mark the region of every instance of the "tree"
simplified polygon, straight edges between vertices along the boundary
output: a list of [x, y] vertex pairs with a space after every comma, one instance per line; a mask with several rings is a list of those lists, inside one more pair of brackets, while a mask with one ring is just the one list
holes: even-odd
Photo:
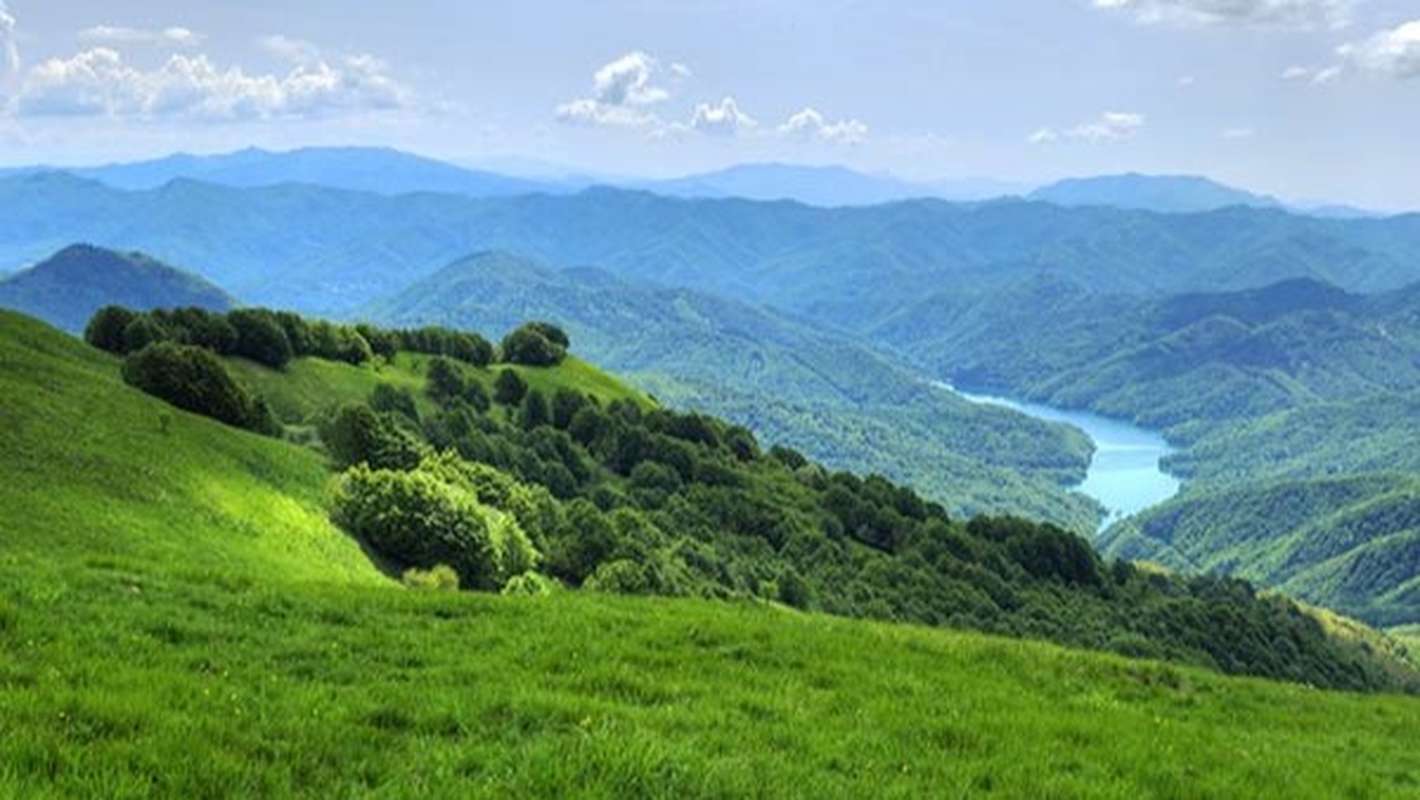
[[124, 329], [123, 336], [125, 353], [133, 353], [155, 343], [168, 339], [168, 332], [149, 315], [143, 314], [135, 317]]
[[566, 347], [551, 340], [536, 325], [528, 324], [520, 327], [509, 333], [504, 339], [501, 346], [504, 362], [533, 366], [552, 366], [561, 362], [566, 356]]
[[392, 415], [378, 413], [365, 404], [348, 404], [339, 408], [319, 425], [319, 435], [328, 452], [338, 468], [346, 468], [364, 462], [377, 469], [409, 470], [415, 468], [426, 454], [426, 449], [421, 442], [401, 427]]
[[463, 396], [468, 388], [462, 371], [451, 359], [441, 356], [435, 356], [429, 363], [427, 370], [427, 392], [432, 399], [441, 404], [446, 404], [452, 399]]
[[589, 404], [585, 396], [581, 393], [562, 386], [555, 391], [552, 402], [552, 424], [560, 430], [567, 430], [576, 414]]
[[520, 404], [527, 393], [528, 386], [525, 380], [515, 371], [511, 369], [503, 369], [495, 380], [494, 389], [494, 400], [500, 404], [510, 406]]
[[84, 337], [89, 344], [97, 348], [111, 353], [120, 354], [127, 352], [125, 348], [125, 330], [137, 315], [132, 311], [122, 307], [111, 305], [99, 309], [91, 318], [86, 327]]
[[562, 328], [551, 323], [543, 321], [535, 321], [526, 323], [526, 327], [541, 334], [552, 343], [564, 349], [570, 348], [570, 338]]
[[428, 473], [373, 469], [362, 463], [345, 472], [335, 489], [334, 514], [336, 521], [382, 555], [403, 565], [429, 569], [445, 563], [458, 573], [460, 586], [491, 590], [499, 587], [488, 514], [470, 492], [449, 484]]
[[545, 395], [541, 391], [534, 389], [526, 394], [521, 405], [519, 416], [519, 423], [524, 430], [532, 430], [540, 426], [548, 425], [551, 420], [551, 415]]
[[419, 418], [415, 399], [410, 389], [382, 382], [376, 385], [369, 399], [371, 409], [379, 413], [392, 413], [401, 415], [410, 420], [417, 422]]
[[163, 342], [151, 345], [130, 355], [125, 361], [122, 372], [125, 382], [149, 394], [160, 398], [179, 408], [210, 417], [226, 424], [266, 434], [275, 434], [280, 430], [265, 403], [253, 397], [229, 375], [220, 361], [209, 351], [196, 347]]
[[290, 340], [275, 314], [263, 309], [240, 309], [228, 313], [228, 321], [237, 332], [237, 345], [234, 353], [275, 369], [283, 369], [292, 358], [294, 353]]

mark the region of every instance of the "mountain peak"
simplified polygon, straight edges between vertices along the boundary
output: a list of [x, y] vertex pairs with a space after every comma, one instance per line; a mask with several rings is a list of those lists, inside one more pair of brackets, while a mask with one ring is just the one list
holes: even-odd
[[1065, 179], [1033, 191], [1028, 198], [1064, 206], [1105, 206], [1170, 213], [1206, 212], [1236, 206], [1260, 208], [1279, 208], [1283, 205], [1275, 198], [1246, 191], [1197, 175], [1152, 175], [1135, 172]]

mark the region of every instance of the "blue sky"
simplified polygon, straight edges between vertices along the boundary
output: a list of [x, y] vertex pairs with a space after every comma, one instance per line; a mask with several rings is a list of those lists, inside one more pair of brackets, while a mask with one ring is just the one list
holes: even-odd
[[85, 163], [188, 151], [326, 144], [383, 144], [468, 163], [507, 155], [556, 162], [604, 173], [664, 176], [759, 160], [843, 164], [917, 179], [980, 176], [1027, 182], [1123, 170], [1200, 173], [1283, 196], [1420, 209], [1420, 3], [1410, 0], [939, 0], [935, 2], [671, 0], [356, 3], [345, 0], [130, 0], [0, 0], [0, 163]]

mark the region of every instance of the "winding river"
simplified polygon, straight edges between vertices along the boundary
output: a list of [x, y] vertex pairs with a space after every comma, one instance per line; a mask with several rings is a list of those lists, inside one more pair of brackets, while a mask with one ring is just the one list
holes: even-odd
[[1086, 412], [1071, 411], [998, 397], [962, 392], [944, 383], [936, 384], [971, 402], [1006, 407], [1042, 420], [1069, 424], [1081, 430], [1092, 439], [1096, 449], [1084, 482], [1074, 488], [1100, 502], [1109, 512], [1101, 527], [1167, 500], [1178, 492], [1181, 481], [1163, 471], [1159, 462], [1173, 451], [1161, 435], [1128, 423]]

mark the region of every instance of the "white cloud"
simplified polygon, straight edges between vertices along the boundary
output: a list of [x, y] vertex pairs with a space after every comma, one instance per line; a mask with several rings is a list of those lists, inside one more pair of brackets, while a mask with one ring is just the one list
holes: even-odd
[[276, 57], [294, 64], [304, 64], [318, 61], [321, 57], [321, 52], [319, 47], [313, 43], [302, 39], [289, 37], [279, 34], [272, 34], [260, 38], [256, 41], [266, 51]]
[[128, 64], [117, 50], [98, 46], [65, 59], [52, 58], [34, 66], [25, 76], [15, 107], [18, 114], [32, 116], [89, 115], [116, 117], [183, 117], [214, 120], [231, 120], [328, 116], [341, 113], [406, 108], [413, 106], [412, 92], [389, 75], [387, 65], [371, 56], [362, 55], [298, 66], [285, 75], [247, 73], [240, 67], [219, 68], [205, 55], [174, 55], [158, 69], [144, 70]]
[[1420, 77], [1420, 18], [1403, 24], [1393, 29], [1380, 31], [1362, 42], [1343, 45], [1337, 51], [1345, 63], [1361, 71], [1406, 80]]
[[18, 46], [16, 39], [17, 20], [10, 12], [4, 0], [0, 0], [0, 81], [16, 74], [20, 71], [21, 64]]
[[1180, 88], [1188, 88], [1196, 84], [1196, 78], [1190, 75], [1186, 75], [1177, 79], [1176, 84]]
[[758, 122], [740, 110], [734, 98], [726, 96], [718, 104], [700, 103], [694, 109], [689, 126], [690, 130], [717, 136], [732, 136], [757, 128]]
[[206, 37], [187, 28], [178, 26], [168, 27], [161, 30], [154, 30], [117, 26], [100, 25], [81, 30], [78, 38], [84, 42], [94, 44], [119, 45], [161, 45], [184, 48], [194, 48], [199, 46], [205, 41]]
[[[575, 124], [641, 127], [656, 124], [660, 119], [645, 108], [665, 101], [670, 96], [667, 90], [655, 84], [654, 79], [661, 70], [659, 60], [642, 51], [632, 51], [602, 66], [593, 74], [593, 93], [591, 97], [574, 99], [556, 107], [555, 114], [560, 121]], [[682, 78], [689, 76], [690, 69], [682, 64], [673, 64], [670, 69], [674, 76]]]
[[1236, 25], [1298, 29], [1343, 28], [1351, 22], [1353, 9], [1360, 0], [1091, 0], [1094, 8], [1132, 13], [1139, 22], [1148, 24], [1163, 23], [1205, 25]]
[[1228, 140], [1241, 140], [1250, 139], [1255, 136], [1255, 129], [1248, 127], [1236, 127], [1225, 129], [1221, 132], [1221, 138]]
[[1075, 140], [1093, 143], [1107, 143], [1132, 139], [1146, 124], [1146, 117], [1140, 113], [1110, 111], [1102, 113], [1098, 119], [1061, 130], [1048, 127], [1039, 129], [1027, 139], [1031, 144], [1044, 144], [1064, 140]]
[[1280, 74], [1281, 80], [1293, 82], [1306, 82], [1317, 85], [1322, 85], [1332, 83], [1341, 76], [1343, 69], [1341, 65], [1335, 65], [1323, 68], [1314, 68], [1296, 65], [1289, 67]]
[[627, 106], [609, 105], [590, 98], [583, 98], [559, 105], [555, 110], [556, 119], [565, 123], [587, 125], [627, 127], [643, 127], [653, 125], [659, 122], [659, 116], [642, 109]]
[[856, 119], [847, 119], [830, 122], [818, 111], [810, 106], [792, 115], [776, 129], [779, 134], [788, 137], [809, 140], [815, 139], [833, 144], [852, 145], [860, 144], [866, 140], [869, 130], [866, 124]]

